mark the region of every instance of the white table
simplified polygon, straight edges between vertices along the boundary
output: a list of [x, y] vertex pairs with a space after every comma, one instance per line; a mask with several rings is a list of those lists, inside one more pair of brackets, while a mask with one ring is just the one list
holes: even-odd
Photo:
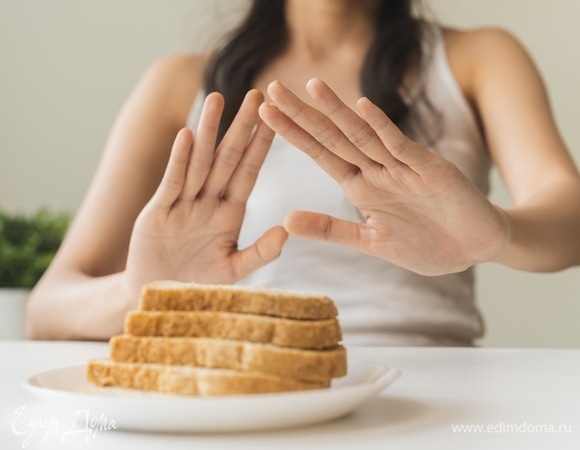
[[[580, 449], [580, 350], [455, 349], [451, 348], [349, 348], [349, 358], [381, 363], [397, 367], [402, 371], [402, 377], [380, 395], [366, 403], [350, 415], [335, 421], [307, 427], [275, 431], [201, 435], [185, 434], [180, 435], [113, 431], [100, 431], [87, 442], [85, 434], [62, 437], [72, 419], [39, 400], [20, 386], [24, 379], [41, 371], [84, 362], [90, 358], [106, 356], [109, 347], [104, 343], [60, 342], [0, 342], [0, 448], [10, 450], [21, 448], [36, 449], [161, 449], [165, 448], [194, 450], [209, 449], [365, 449]], [[36, 431], [30, 435], [13, 433], [14, 423], [18, 432], [26, 430], [25, 425]], [[453, 429], [462, 426], [475, 426], [483, 429], [459, 432]]]

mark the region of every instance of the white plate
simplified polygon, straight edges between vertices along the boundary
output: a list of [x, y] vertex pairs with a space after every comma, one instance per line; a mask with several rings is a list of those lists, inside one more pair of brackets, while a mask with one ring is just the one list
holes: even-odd
[[123, 389], [93, 387], [85, 378], [86, 368], [84, 364], [46, 371], [29, 378], [24, 384], [29, 391], [53, 405], [77, 412], [84, 411], [95, 417], [105, 418], [110, 424], [112, 420], [117, 428], [124, 429], [171, 432], [204, 432], [253, 430], [292, 427], [332, 420], [350, 413], [364, 402], [377, 394], [397, 379], [400, 373], [396, 368], [358, 361], [348, 360], [348, 375], [340, 379], [334, 380], [331, 388], [299, 392], [211, 397], [192, 397], [153, 393]]

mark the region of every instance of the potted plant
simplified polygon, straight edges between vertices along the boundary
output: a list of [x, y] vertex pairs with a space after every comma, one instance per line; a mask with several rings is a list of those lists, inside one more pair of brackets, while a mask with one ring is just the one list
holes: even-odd
[[70, 222], [70, 215], [66, 213], [54, 213], [46, 209], [42, 209], [32, 215], [18, 214], [10, 214], [0, 209], [0, 311], [0, 339], [19, 338], [24, 338], [24, 315], [26, 300], [30, 291], [40, 278], [52, 260], [62, 240]]

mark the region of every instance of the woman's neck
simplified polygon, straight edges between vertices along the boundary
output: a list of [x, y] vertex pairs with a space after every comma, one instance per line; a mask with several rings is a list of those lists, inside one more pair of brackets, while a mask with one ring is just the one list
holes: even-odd
[[286, 16], [290, 34], [289, 51], [294, 51], [308, 59], [319, 60], [331, 56], [335, 56], [337, 52], [347, 52], [358, 51], [362, 48], [367, 48], [373, 37], [373, 31], [372, 20], [381, 1], [375, 0], [286, 0]]

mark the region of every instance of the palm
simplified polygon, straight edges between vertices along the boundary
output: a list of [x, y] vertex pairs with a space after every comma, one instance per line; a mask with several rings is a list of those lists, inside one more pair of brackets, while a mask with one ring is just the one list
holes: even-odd
[[503, 241], [505, 232], [503, 216], [455, 166], [406, 138], [379, 109], [366, 99], [359, 101], [360, 117], [341, 102], [330, 89], [317, 80], [308, 87], [320, 111], [306, 105], [278, 84], [271, 85], [270, 92], [279, 109], [263, 108], [260, 113], [270, 126], [307, 153], [328, 173], [339, 182], [347, 196], [363, 215], [365, 222], [358, 224], [319, 214], [307, 212], [294, 212], [286, 218], [285, 226], [290, 233], [346, 245], [422, 274], [432, 275], [459, 271], [494, 254]]
[[148, 249], [147, 261], [165, 261], [157, 271], [157, 277], [185, 280], [196, 278], [209, 282], [216, 282], [230, 283], [238, 279], [236, 260], [232, 257], [238, 253], [237, 244], [240, 228], [243, 212], [234, 211], [226, 201], [218, 201], [214, 209], [200, 201], [193, 205], [184, 205], [176, 204], [170, 215], [158, 214], [154, 211], [139, 219], [134, 232], [140, 235], [140, 246], [143, 250]]

